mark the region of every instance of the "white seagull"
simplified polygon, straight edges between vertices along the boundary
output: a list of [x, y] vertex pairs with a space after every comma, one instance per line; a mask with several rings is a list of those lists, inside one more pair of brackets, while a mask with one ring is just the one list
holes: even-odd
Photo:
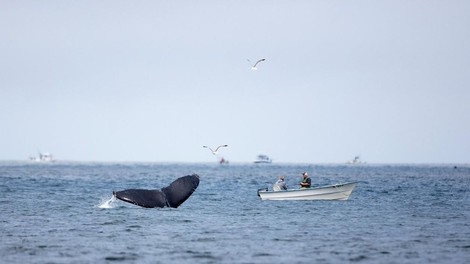
[[[257, 70], [257, 65], [261, 62], [265, 61], [265, 59], [262, 59], [258, 60], [254, 65], [253, 64], [251, 69], [253, 70]], [[248, 59], [247, 58], [248, 62], [253, 63]]]
[[211, 148], [207, 146], [203, 146], [203, 148], [208, 148], [212, 153], [214, 155], [218, 154], [218, 150], [222, 147], [228, 147], [228, 145], [221, 145], [219, 146], [214, 150]]

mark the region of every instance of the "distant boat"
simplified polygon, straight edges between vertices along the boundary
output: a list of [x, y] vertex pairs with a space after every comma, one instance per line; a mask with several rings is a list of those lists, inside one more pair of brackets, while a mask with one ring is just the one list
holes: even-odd
[[258, 154], [256, 161], [255, 159], [254, 163], [272, 163], [272, 161], [267, 155], [261, 154], [259, 156]]
[[347, 164], [362, 164], [366, 162], [361, 161], [360, 156], [355, 156], [353, 160], [347, 161]]
[[258, 190], [258, 196], [263, 200], [347, 200], [350, 196], [357, 184], [357, 182], [352, 182], [348, 183], [338, 184], [332, 185], [313, 188], [291, 189], [284, 191], [270, 191], [266, 188]]
[[30, 157], [30, 161], [41, 162], [53, 162], [55, 161], [52, 154], [45, 152], [47, 153], [41, 153], [41, 151], [38, 155], [38, 157]]
[[226, 160], [222, 157], [219, 162], [221, 164], [228, 164], [229, 162], [230, 161]]

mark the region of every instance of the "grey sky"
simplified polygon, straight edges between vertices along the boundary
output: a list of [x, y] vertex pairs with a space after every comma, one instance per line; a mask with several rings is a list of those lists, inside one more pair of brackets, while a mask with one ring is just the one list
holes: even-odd
[[[470, 163], [470, 1], [8, 1], [0, 0], [0, 160], [24, 160], [40, 151], [52, 152], [58, 160], [207, 162], [216, 160], [203, 145], [229, 144], [219, 153], [232, 162], [252, 161], [258, 153], [266, 153], [279, 162], [344, 162], [358, 154], [368, 163]], [[266, 58], [257, 71], [252, 71], [246, 59], [255, 60]]]

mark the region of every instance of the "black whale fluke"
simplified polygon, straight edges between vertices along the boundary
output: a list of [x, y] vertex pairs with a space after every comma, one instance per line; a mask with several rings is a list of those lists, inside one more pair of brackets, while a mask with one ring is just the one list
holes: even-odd
[[113, 192], [113, 194], [116, 198], [139, 206], [149, 208], [160, 207], [169, 207], [176, 208], [189, 198], [199, 185], [199, 176], [195, 174], [189, 175], [179, 178], [170, 184], [170, 185], [159, 190], [133, 189], [128, 189], [126, 190]]

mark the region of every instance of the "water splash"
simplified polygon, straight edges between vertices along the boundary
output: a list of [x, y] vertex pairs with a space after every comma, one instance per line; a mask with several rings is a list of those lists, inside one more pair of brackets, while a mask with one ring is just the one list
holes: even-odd
[[114, 195], [112, 197], [108, 199], [109, 198], [103, 198], [100, 203], [97, 207], [102, 208], [108, 209], [109, 208], [113, 208], [115, 207], [115, 203], [116, 199]]

